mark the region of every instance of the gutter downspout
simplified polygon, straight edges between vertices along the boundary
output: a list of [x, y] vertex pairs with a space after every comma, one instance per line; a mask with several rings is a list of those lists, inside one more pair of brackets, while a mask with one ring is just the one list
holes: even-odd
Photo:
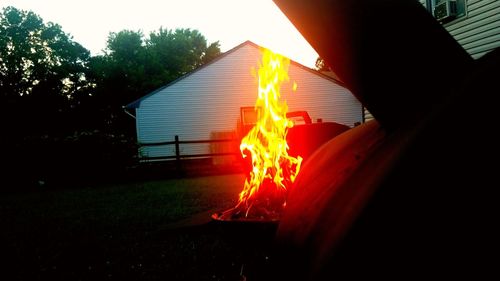
[[127, 108], [124, 106], [122, 106], [122, 108], [126, 114], [130, 116], [135, 119], [136, 119], [136, 116], [129, 112]]

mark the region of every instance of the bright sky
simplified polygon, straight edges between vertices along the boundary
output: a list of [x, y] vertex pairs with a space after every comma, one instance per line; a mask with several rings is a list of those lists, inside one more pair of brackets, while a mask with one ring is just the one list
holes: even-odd
[[219, 40], [223, 53], [247, 40], [248, 40], [286, 56], [302, 64], [312, 68], [318, 55], [275, 4], [270, 0], [116, 0], [0, 0], [0, 8], [11, 6], [24, 10], [30, 10], [41, 16], [45, 22], [51, 21], [60, 25], [66, 33], [70, 33], [75, 40], [91, 51], [93, 55], [100, 53], [105, 46], [109, 32], [117, 32], [124, 29], [141, 30], [146, 35], [162, 26], [169, 29], [182, 28], [198, 29], [206, 38], [209, 43]]

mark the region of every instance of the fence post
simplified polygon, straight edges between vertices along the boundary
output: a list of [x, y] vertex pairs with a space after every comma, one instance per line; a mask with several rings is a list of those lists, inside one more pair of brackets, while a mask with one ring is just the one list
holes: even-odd
[[177, 175], [180, 175], [181, 170], [180, 155], [179, 138], [179, 136], [177, 135], [175, 135], [175, 147], [176, 163]]
[[180, 152], [179, 143], [179, 139], [178, 135], [175, 135], [175, 146], [176, 160], [179, 161], [180, 159]]

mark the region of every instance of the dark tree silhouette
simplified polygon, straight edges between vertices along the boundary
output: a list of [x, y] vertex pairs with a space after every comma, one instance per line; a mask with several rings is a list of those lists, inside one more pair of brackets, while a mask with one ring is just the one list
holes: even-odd
[[207, 46], [207, 40], [197, 30], [185, 29], [170, 30], [161, 28], [157, 31], [151, 32], [147, 38], [139, 31], [123, 30], [116, 33], [110, 33], [104, 55], [93, 57], [91, 61], [91, 72], [90, 76], [96, 83], [95, 93], [99, 104], [103, 106], [97, 116], [106, 121], [107, 129], [125, 133], [131, 137], [135, 136], [135, 124], [131, 118], [123, 113], [122, 106], [148, 93], [161, 86], [166, 84], [212, 60], [220, 54], [219, 43], [215, 42]]
[[85, 76], [90, 55], [89, 51], [72, 40], [71, 36], [63, 32], [59, 25], [52, 23], [46, 23], [36, 14], [11, 7], [6, 7], [0, 15], [0, 101], [4, 107], [2, 117], [3, 130], [10, 138], [21, 137], [31, 134], [45, 134], [52, 133], [59, 125], [61, 116], [68, 112], [72, 98], [78, 94], [89, 90], [90, 86]]
[[91, 57], [89, 51], [76, 42], [56, 24], [44, 22], [37, 14], [12, 7], [5, 7], [0, 14], [0, 103], [2, 107], [0, 114], [0, 125], [3, 129], [0, 144], [4, 150], [3, 161], [8, 164], [5, 173], [13, 180], [33, 183], [73, 178], [84, 179], [113, 174], [118, 175], [136, 154], [134, 120], [124, 113], [122, 106], [216, 58], [220, 54], [219, 43], [215, 42], [207, 46], [207, 40], [197, 30], [185, 29], [170, 30], [161, 28], [145, 37], [140, 31], [123, 30], [109, 35], [104, 54]]

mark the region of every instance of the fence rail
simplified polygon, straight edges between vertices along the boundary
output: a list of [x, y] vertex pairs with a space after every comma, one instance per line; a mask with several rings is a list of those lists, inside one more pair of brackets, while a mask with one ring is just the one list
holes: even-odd
[[209, 157], [222, 156], [236, 156], [242, 154], [238, 152], [219, 152], [213, 153], [191, 154], [181, 154], [180, 145], [185, 144], [201, 144], [206, 143], [210, 144], [215, 143], [219, 143], [240, 142], [236, 139], [222, 139], [200, 140], [183, 140], [182, 142], [177, 134], [174, 141], [161, 142], [155, 143], [140, 143], [139, 146], [142, 147], [163, 146], [168, 145], [175, 145], [175, 155], [169, 156], [143, 157], [141, 157], [141, 161], [156, 160], [163, 160], [176, 159], [178, 162], [182, 159], [195, 158]]

